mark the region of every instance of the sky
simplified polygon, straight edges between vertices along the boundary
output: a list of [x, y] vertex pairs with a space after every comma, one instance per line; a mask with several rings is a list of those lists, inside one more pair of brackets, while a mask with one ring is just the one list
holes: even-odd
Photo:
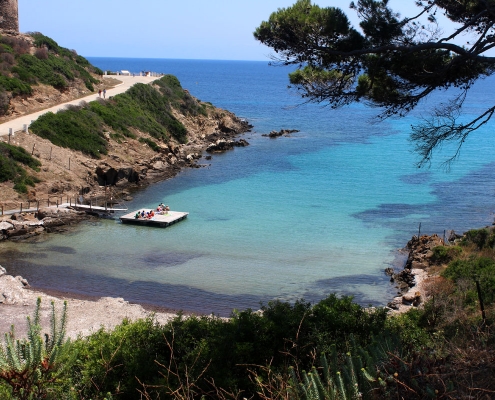
[[[277, 9], [292, 6], [296, 0], [149, 0], [145, 1], [127, 0], [91, 0], [79, 1], [57, 0], [19, 0], [20, 32], [40, 32], [52, 38], [62, 46], [76, 51], [86, 57], [166, 58], [173, 59], [263, 60], [268, 61], [272, 50], [253, 39], [253, 31]], [[322, 7], [338, 7], [345, 11], [353, 24], [358, 24], [355, 12], [349, 9], [350, 0], [313, 0], [313, 4], [317, 4]], [[419, 10], [414, 5], [414, 0], [391, 0], [389, 5], [404, 15], [411, 15]]]

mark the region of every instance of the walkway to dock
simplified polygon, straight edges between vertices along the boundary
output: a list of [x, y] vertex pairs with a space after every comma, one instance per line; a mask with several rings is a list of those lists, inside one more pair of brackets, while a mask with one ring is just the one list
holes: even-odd
[[[117, 212], [128, 211], [128, 208], [114, 208], [110, 207], [86, 205], [71, 203], [63, 203], [47, 207], [45, 206], [41, 208], [47, 209], [69, 208], [77, 210], [86, 211], [93, 211], [101, 213], [104, 212], [112, 213]], [[12, 215], [18, 213], [35, 213], [40, 209], [37, 207], [31, 207], [27, 208], [8, 210], [4, 210], [0, 215]]]

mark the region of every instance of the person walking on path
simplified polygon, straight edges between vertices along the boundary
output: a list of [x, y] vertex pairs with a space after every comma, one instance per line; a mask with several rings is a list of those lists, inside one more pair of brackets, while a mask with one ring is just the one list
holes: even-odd
[[103, 89], [103, 97], [105, 100], [106, 93], [106, 89]]
[[101, 96], [102, 91], [100, 88], [98, 92], [99, 96], [100, 98]]

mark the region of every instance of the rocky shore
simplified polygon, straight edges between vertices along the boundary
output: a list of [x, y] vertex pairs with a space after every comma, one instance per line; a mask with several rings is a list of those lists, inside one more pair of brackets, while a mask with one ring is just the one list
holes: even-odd
[[433, 264], [430, 259], [433, 253], [433, 248], [444, 244], [444, 240], [435, 234], [433, 235], [424, 235], [420, 237], [414, 236], [407, 244], [404, 250], [408, 253], [408, 258], [402, 271], [396, 271], [392, 268], [388, 268], [384, 271], [390, 278], [391, 283], [394, 284], [398, 291], [396, 297], [386, 306], [394, 312], [406, 312], [412, 307], [419, 307], [425, 300], [428, 296], [427, 290], [428, 282], [433, 274]]

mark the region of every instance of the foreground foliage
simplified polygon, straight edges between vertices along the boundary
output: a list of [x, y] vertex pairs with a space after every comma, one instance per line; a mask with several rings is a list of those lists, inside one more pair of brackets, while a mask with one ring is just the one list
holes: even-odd
[[[351, 2], [350, 8], [357, 13], [360, 21], [358, 30], [352, 26], [344, 11], [335, 7], [320, 7], [309, 0], [297, 0], [293, 6], [279, 9], [271, 14], [268, 20], [261, 23], [254, 33], [255, 38], [275, 51], [274, 60], [285, 65], [297, 65], [298, 69], [290, 75], [290, 81], [308, 101], [325, 103], [335, 108], [355, 102], [364, 102], [382, 108], [381, 118], [406, 115], [433, 92], [454, 88], [449, 100], [431, 108], [431, 117], [413, 127], [411, 138], [420, 157], [419, 166], [429, 162], [435, 149], [450, 142], [454, 142], [453, 155], [446, 161], [451, 161], [458, 156], [462, 144], [469, 134], [488, 122], [495, 112], [495, 104], [485, 105], [474, 118], [462, 118], [461, 112], [467, 94], [476, 81], [492, 75], [495, 71], [495, 60], [486, 53], [494, 46], [495, 21], [492, 0], [447, 0], [407, 1], [418, 8], [410, 16], [402, 17], [390, 7], [388, 0], [359, 0]], [[440, 26], [437, 15], [444, 15], [450, 22], [449, 26]]]
[[3, 387], [3, 395], [22, 400], [47, 398], [61, 383], [60, 375], [62, 368], [61, 361], [64, 357], [64, 351], [68, 348], [68, 344], [65, 340], [66, 312], [66, 303], [59, 319], [56, 318], [55, 307], [52, 301], [51, 329], [50, 334], [45, 334], [45, 340], [41, 337], [40, 314], [41, 299], [38, 299], [35, 311], [32, 319], [28, 317], [28, 324], [27, 339], [20, 340], [16, 338], [13, 325], [10, 332], [5, 334], [5, 345], [0, 347], [0, 380], [6, 383], [7, 387]]
[[[495, 283], [490, 277], [495, 256], [494, 250], [488, 246], [489, 240], [480, 248], [477, 232], [467, 234], [454, 251], [436, 250], [438, 264], [448, 254], [443, 276], [434, 279], [427, 290], [431, 298], [423, 307], [398, 316], [387, 316], [385, 309], [366, 309], [354, 303], [351, 298], [331, 295], [314, 305], [301, 300], [291, 304], [278, 301], [270, 302], [257, 313], [250, 310], [233, 312], [230, 319], [178, 315], [166, 325], [159, 325], [151, 318], [135, 322], [125, 321], [110, 332], [102, 329], [90, 336], [69, 343], [59, 360], [56, 377], [41, 376], [39, 386], [45, 388], [46, 398], [87, 399], [272, 399], [294, 400], [331, 399], [418, 399], [488, 398], [495, 394], [495, 333], [494, 329], [495, 309], [492, 297]], [[481, 287], [486, 316], [482, 318], [474, 282], [487, 276]], [[0, 395], [7, 393], [10, 398], [21, 398], [19, 389], [15, 394], [7, 384], [0, 384]], [[488, 229], [486, 237], [490, 237], [494, 231]]]

